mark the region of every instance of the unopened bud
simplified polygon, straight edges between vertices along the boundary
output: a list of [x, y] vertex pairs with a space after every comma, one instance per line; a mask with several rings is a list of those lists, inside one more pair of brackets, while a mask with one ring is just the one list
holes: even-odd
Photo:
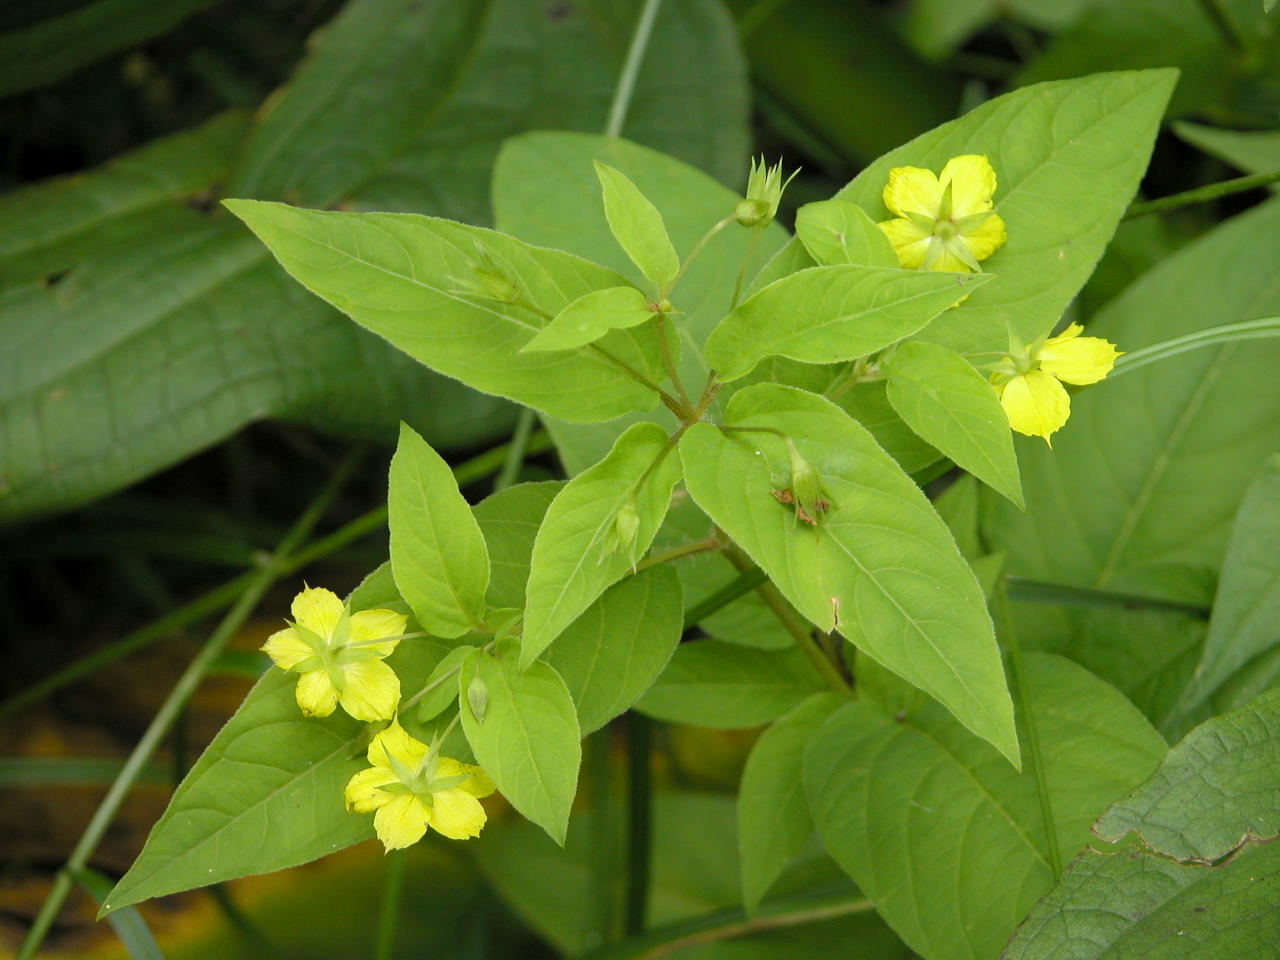
[[817, 469], [799, 453], [792, 441], [788, 438], [787, 445], [790, 459], [791, 481], [790, 488], [798, 519], [813, 525], [817, 523], [817, 516], [827, 510], [830, 504], [824, 493], [821, 477]]
[[744, 199], [735, 206], [734, 216], [739, 224], [749, 227], [763, 227], [773, 220], [776, 215], [782, 194], [791, 178], [783, 181], [781, 162], [769, 168], [761, 158], [751, 161], [748, 184]]
[[629, 498], [619, 507], [607, 536], [605, 547], [608, 553], [630, 553], [635, 543], [640, 524], [640, 518], [634, 500]]
[[481, 677], [477, 676], [472, 679], [467, 688], [467, 699], [469, 707], [478, 724], [483, 722], [487, 707], [488, 699], [487, 685]]
[[476, 247], [476, 259], [467, 261], [469, 275], [463, 278], [456, 278], [462, 287], [461, 292], [504, 303], [513, 303], [521, 299], [521, 288], [498, 266], [485, 248], [477, 240]]

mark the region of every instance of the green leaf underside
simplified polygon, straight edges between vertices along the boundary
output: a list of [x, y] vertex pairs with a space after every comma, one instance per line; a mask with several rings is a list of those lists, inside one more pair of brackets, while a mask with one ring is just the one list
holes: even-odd
[[991, 278], [985, 274], [955, 274], [853, 265], [808, 268], [774, 282], [746, 299], [715, 328], [706, 344], [706, 360], [724, 380], [733, 380], [750, 372], [759, 361], [769, 356], [783, 356], [808, 363], [830, 363], [864, 357], [923, 329], [928, 323]]
[[489, 559], [484, 538], [467, 502], [463, 499], [448, 464], [407, 425], [402, 425], [399, 444], [391, 463], [388, 499], [391, 561], [396, 584], [424, 629], [438, 637], [455, 638], [471, 631], [483, 620], [489, 577]]
[[[995, 955], [1029, 908], [1054, 885], [1035, 773], [1014, 771], [994, 750], [969, 735], [934, 703], [896, 716], [871, 701], [841, 707], [810, 740], [805, 755], [805, 789], [817, 829], [830, 853], [876, 903], [879, 912], [904, 940], [927, 960], [988, 960]], [[1061, 851], [1068, 857], [1089, 839], [1089, 825], [1107, 804], [1137, 783], [1164, 757], [1165, 744], [1142, 716], [1121, 694], [1068, 661], [1042, 653], [1025, 657], [1025, 681], [1040, 740], [1039, 764], [1045, 781]]]
[[691, 497], [753, 557], [800, 613], [826, 632], [838, 629], [860, 649], [944, 703], [967, 726], [1017, 763], [1018, 751], [1011, 704], [991, 623], [979, 585], [947, 530], [921, 492], [861, 426], [828, 401], [792, 388], [764, 383], [738, 392], [729, 404], [725, 420], [732, 426], [779, 430], [818, 471], [831, 504], [815, 528], [798, 521], [792, 508], [779, 503], [769, 491], [786, 483], [788, 460], [780, 438], [763, 432], [726, 434], [706, 423], [691, 428], [679, 445]]
[[773, 723], [754, 744], [743, 771], [738, 801], [738, 840], [743, 898], [748, 912], [754, 911], [765, 894], [792, 858], [801, 851], [813, 832], [813, 825], [803, 788], [803, 767], [804, 749], [809, 739], [833, 711], [848, 701], [834, 693], [819, 693], [810, 697]]
[[810, 257], [820, 265], [858, 264], [876, 267], [897, 268], [900, 262], [887, 236], [860, 206], [840, 199], [806, 204], [797, 211], [795, 224], [796, 236]]
[[666, 291], [678, 272], [680, 260], [667, 233], [662, 215], [625, 174], [597, 161], [594, 167], [601, 186], [604, 213], [613, 236], [642, 274], [660, 291]]
[[991, 385], [964, 358], [944, 348], [925, 342], [909, 342], [898, 347], [887, 367], [887, 398], [908, 426], [939, 451], [1021, 507], [1023, 500], [1017, 462], [1008, 420]]
[[1181, 861], [1214, 862], [1248, 842], [1274, 840], [1280, 833], [1280, 806], [1277, 802], [1280, 765], [1280, 688], [1266, 693], [1242, 708], [1204, 722], [1170, 750], [1166, 760], [1151, 778], [1105, 813], [1094, 828], [1101, 838], [1114, 842], [1132, 831], [1152, 850]]
[[573, 349], [594, 342], [613, 329], [626, 329], [654, 319], [655, 315], [648, 307], [649, 302], [645, 295], [633, 287], [615, 287], [586, 294], [571, 303], [557, 315], [522, 348], [526, 352], [564, 350]]
[[759, 650], [715, 640], [701, 640], [680, 644], [666, 669], [635, 706], [639, 711], [663, 721], [723, 729], [747, 728], [769, 723], [827, 687], [823, 679], [799, 649]]
[[[529, 663], [606, 589], [630, 571], [652, 541], [670, 505], [672, 489], [680, 478], [680, 462], [663, 428], [648, 422], [633, 425], [621, 436], [605, 459], [573, 479], [557, 494], [540, 528], [533, 548], [522, 645], [522, 662]], [[632, 503], [640, 520], [629, 546], [616, 543], [615, 524], [619, 509]], [[662, 462], [649, 472], [660, 456]]]
[[[459, 675], [461, 725], [478, 761], [513, 807], [563, 845], [581, 761], [580, 730], [572, 696], [557, 670], [540, 660], [521, 670], [515, 643], [500, 643], [493, 654], [477, 651], [465, 661]], [[479, 677], [489, 694], [483, 718], [478, 721], [464, 692]]]
[[[239, 200], [225, 204], [249, 225], [295, 280], [426, 366], [484, 392], [496, 394], [573, 421], [593, 422], [656, 406], [657, 396], [592, 348], [553, 354], [519, 352], [547, 322], [532, 310], [458, 292], [471, 274], [479, 245], [539, 310], [553, 316], [583, 294], [623, 284], [619, 275], [566, 253], [536, 248], [497, 232], [436, 218], [405, 214], [362, 214], [298, 209], [281, 204]], [[662, 375], [657, 340], [651, 330], [612, 332], [596, 344], [652, 381]]]

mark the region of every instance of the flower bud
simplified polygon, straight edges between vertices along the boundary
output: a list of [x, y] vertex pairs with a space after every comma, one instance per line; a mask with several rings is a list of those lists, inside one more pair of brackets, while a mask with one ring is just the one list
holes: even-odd
[[477, 723], [482, 723], [487, 709], [488, 699], [487, 685], [481, 677], [475, 676], [469, 684], [466, 693], [468, 705]]
[[477, 241], [476, 246], [476, 259], [467, 261], [469, 275], [462, 278], [454, 278], [461, 288], [459, 292], [503, 303], [513, 303], [521, 299], [521, 287], [499, 267], [485, 248]]
[[640, 524], [640, 518], [634, 500], [629, 498], [618, 509], [606, 538], [605, 548], [607, 553], [630, 553], [635, 543]]
[[739, 224], [749, 227], [764, 227], [775, 218], [784, 189], [791, 178], [783, 182], [781, 162], [769, 168], [761, 157], [760, 160], [752, 159], [745, 198], [736, 205], [734, 215]]
[[797, 516], [801, 520], [812, 525], [817, 524], [817, 515], [827, 510], [830, 504], [825, 496], [820, 475], [817, 469], [799, 453], [792, 441], [788, 438], [787, 445], [790, 459], [791, 481], [790, 488]]

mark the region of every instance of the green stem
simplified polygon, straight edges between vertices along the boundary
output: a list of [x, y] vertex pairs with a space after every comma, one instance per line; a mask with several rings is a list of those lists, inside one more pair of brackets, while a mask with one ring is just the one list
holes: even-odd
[[736, 214], [730, 214], [719, 221], [711, 227], [695, 245], [682, 262], [677, 273], [665, 291], [661, 291], [660, 298], [669, 296], [694, 260], [717, 234], [736, 219]]
[[1207, 619], [1210, 612], [1208, 608], [1194, 603], [1069, 585], [1043, 582], [1006, 575], [1005, 581], [1009, 598], [1017, 602], [1090, 607], [1162, 610]]
[[1199, 0], [1200, 5], [1206, 16], [1214, 26], [1225, 46], [1237, 53], [1247, 52], [1247, 44], [1246, 39], [1227, 10], [1221, 4], [1221, 0]]
[[713, 536], [679, 545], [646, 558], [636, 565], [634, 572], [639, 572], [650, 567], [699, 553], [716, 550], [721, 547], [721, 542], [717, 537]]
[[[108, 646], [94, 652], [29, 687], [0, 705], [0, 718], [10, 715], [92, 673], [212, 615], [235, 601], [258, 574], [256, 568], [245, 572]], [[296, 552], [282, 563], [282, 576], [286, 576], [340, 550], [347, 545], [385, 525], [388, 510], [384, 505], [371, 510]], [[511, 444], [503, 444], [464, 462], [454, 469], [454, 476], [460, 486], [477, 481], [500, 470]], [[542, 430], [531, 435], [527, 448], [530, 455], [550, 449], [550, 437]]]
[[1012, 679], [1025, 728], [1028, 754], [1025, 759], [1034, 772], [1051, 867], [1055, 882], [1062, 876], [1062, 859], [1058, 841], [1058, 834], [1039, 744], [1037, 728], [1027, 689], [1020, 645], [1009, 606], [1006, 582], [1002, 577], [997, 586], [995, 599], [1000, 630], [1009, 649]]
[[283, 573], [284, 561], [315, 525], [355, 466], [356, 456], [350, 455], [281, 541], [275, 552], [262, 566], [179, 679], [145, 731], [89, 822], [44, 902], [18, 952], [16, 960], [29, 960], [39, 947], [70, 892], [75, 874], [85, 868], [135, 780], [140, 775], [177, 716], [223, 648], [244, 624], [261, 598]]
[[535, 413], [531, 408], [523, 408], [519, 415], [512, 439], [509, 443], [505, 460], [501, 471], [494, 484], [495, 492], [508, 488], [515, 482], [525, 459], [533, 426], [536, 418]]
[[742, 572], [734, 579], [687, 610], [684, 617], [684, 629], [690, 629], [725, 606], [755, 589], [767, 580], [767, 575], [757, 566]]
[[405, 851], [399, 850], [388, 853], [385, 858], [385, 881], [378, 915], [373, 956], [375, 960], [390, 960], [393, 954], [396, 930], [398, 923], [401, 898], [404, 883]]
[[668, 333], [664, 315], [660, 312], [654, 315], [655, 324], [661, 358], [668, 376], [676, 390], [680, 401], [687, 413], [682, 419], [688, 421], [695, 419], [692, 409], [693, 405], [688, 396], [673, 359], [667, 337]]
[[735, 283], [729, 309], [731, 313], [738, 304], [746, 272], [763, 229], [759, 226], [752, 227], [752, 234], [746, 251], [743, 257]]
[[1274, 170], [1269, 172], [1249, 175], [1212, 184], [1149, 201], [1141, 201], [1132, 203], [1122, 219], [1129, 220], [1151, 214], [1164, 212], [1259, 188], [1280, 181], [1280, 170]]
[[650, 760], [651, 738], [651, 724], [648, 718], [632, 710], [626, 718], [628, 773], [627, 857], [624, 926], [626, 936], [633, 937], [645, 930], [647, 914], [651, 851], [652, 790]]
[[636, 80], [652, 33], [653, 27], [661, 0], [646, 0], [635, 27], [610, 108], [604, 131], [606, 136], [615, 137], [620, 136], [633, 97]]
[[655, 383], [608, 351], [594, 343], [587, 345], [585, 349], [595, 353], [614, 365], [619, 371], [657, 394], [664, 405], [680, 420], [685, 421], [691, 412], [687, 406], [682, 406], [679, 401]]
[[1204, 347], [1247, 340], [1264, 339], [1280, 336], [1280, 317], [1270, 317], [1217, 326], [1197, 331], [1123, 354], [1116, 362], [1115, 367], [1108, 379], [1139, 369], [1151, 363], [1169, 358], [1188, 351]]
[[428, 693], [457, 675], [460, 670], [460, 666], [424, 685], [417, 693], [402, 701], [397, 709], [397, 713], [403, 713], [413, 707]]

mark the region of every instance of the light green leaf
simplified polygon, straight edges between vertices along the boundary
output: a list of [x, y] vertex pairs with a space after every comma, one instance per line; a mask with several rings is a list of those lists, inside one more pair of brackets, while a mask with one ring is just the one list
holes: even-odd
[[637, 710], [664, 721], [716, 728], [745, 728], [769, 723], [792, 709], [813, 694], [827, 690], [823, 679], [799, 649], [767, 650], [748, 648], [715, 640], [702, 640], [680, 644], [666, 669], [636, 706]]
[[458, 686], [455, 678], [463, 662], [475, 648], [464, 644], [453, 649], [439, 662], [425, 680], [422, 689], [427, 690], [418, 702], [415, 714], [419, 723], [429, 723], [455, 703], [458, 696]]
[[652, 423], [639, 423], [622, 435], [604, 460], [571, 480], [557, 495], [543, 521], [534, 544], [528, 584], [525, 621], [522, 639], [522, 663], [533, 660], [608, 587], [624, 576], [649, 547], [669, 507], [673, 488], [680, 478], [680, 464], [663, 429]]
[[612, 330], [629, 328], [653, 319], [655, 314], [649, 307], [648, 297], [633, 287], [628, 286], [605, 289], [586, 294], [569, 304], [521, 349], [525, 352], [573, 349], [596, 341]]
[[795, 223], [796, 236], [813, 260], [822, 265], [856, 264], [898, 269], [900, 262], [887, 236], [860, 206], [843, 200], [830, 200], [806, 204], [797, 211]]
[[489, 560], [484, 538], [446, 462], [407, 425], [402, 425], [399, 443], [390, 467], [388, 502], [391, 562], [397, 587], [424, 629], [437, 636], [453, 639], [471, 631], [483, 620], [489, 576]]
[[[620, 361], [651, 379], [661, 376], [661, 362], [654, 332], [615, 331], [593, 347], [559, 355], [523, 354], [519, 352], [546, 323], [545, 314], [553, 316], [584, 293], [620, 285], [622, 279], [608, 270], [564, 253], [532, 247], [499, 233], [439, 219], [402, 214], [359, 214], [299, 209], [280, 204], [240, 200], [227, 201], [300, 283], [422, 363], [482, 391], [506, 397], [550, 413], [581, 422], [604, 420], [657, 405], [656, 393], [617, 368]], [[530, 305], [501, 303], [461, 292], [476, 259], [478, 243]]]
[[962, 722], [1017, 763], [1018, 751], [1011, 704], [993, 631], [979, 585], [943, 523], [916, 486], [860, 425], [825, 399], [780, 385], [762, 384], [738, 392], [727, 407], [726, 422], [737, 429], [777, 431], [790, 438], [801, 455], [817, 469], [831, 505], [814, 527], [799, 522], [793, 509], [778, 502], [769, 491], [787, 483], [788, 457], [782, 438], [766, 432], [737, 432], [728, 436], [710, 424], [697, 424], [682, 438], [680, 449], [690, 496], [767, 572], [795, 609], [826, 632], [838, 630], [863, 651], [944, 703]]
[[907, 425], [942, 453], [1021, 507], [1023, 500], [1017, 462], [1007, 418], [992, 387], [968, 362], [950, 350], [923, 341], [901, 344], [886, 366], [888, 399]]
[[1170, 750], [1168, 756], [1151, 778], [1106, 812], [1094, 828], [1099, 837], [1114, 842], [1132, 831], [1150, 849], [1180, 861], [1216, 862], [1246, 843], [1274, 840], [1280, 833], [1280, 807], [1277, 803], [1277, 772], [1280, 768], [1280, 690], [1272, 690], [1236, 711], [1206, 721]]
[[990, 279], [989, 274], [955, 274], [853, 265], [808, 268], [772, 283], [745, 300], [717, 326], [706, 343], [706, 359], [723, 380], [734, 380], [750, 372], [760, 360], [775, 355], [811, 363], [830, 363], [864, 357], [916, 332]]
[[754, 744], [743, 771], [738, 801], [738, 839], [743, 897], [748, 912], [755, 912], [765, 894], [789, 862], [805, 845], [813, 831], [813, 824], [803, 790], [803, 761], [805, 747], [809, 739], [833, 711], [849, 701], [845, 698], [829, 692], [812, 696], [773, 723]]
[[625, 711], [644, 694], [667, 665], [680, 640], [683, 627], [682, 593], [675, 571], [668, 565], [651, 567], [610, 587], [604, 594], [562, 632], [545, 652], [544, 659], [560, 673], [576, 704], [580, 728], [585, 737]]
[[1280, 843], [1248, 848], [1219, 866], [1183, 865], [1144, 852], [1085, 852], [1067, 868], [1058, 886], [1036, 905], [1002, 954], [1000, 960], [1236, 960], [1270, 955], [1280, 935], [1275, 891], [1280, 882]]
[[[558, 843], [563, 846], [581, 760], [580, 732], [573, 699], [558, 671], [540, 660], [521, 670], [516, 643], [502, 643], [492, 652], [475, 651], [464, 663], [459, 675], [460, 713], [463, 729], [479, 763], [513, 807], [525, 817], [542, 827]], [[483, 720], [476, 717], [465, 693], [477, 678], [483, 683], [488, 695]]]
[[669, 237], [661, 214], [626, 175], [596, 160], [594, 167], [601, 186], [604, 212], [613, 236], [642, 274], [653, 283], [660, 295], [667, 293], [679, 270], [680, 259]]
[[[1054, 885], [1036, 774], [1029, 769], [1018, 773], [987, 745], [971, 736], [935, 704], [897, 715], [864, 700], [840, 708], [809, 741], [805, 756], [805, 789], [814, 821], [827, 849], [875, 903], [880, 914], [910, 946], [928, 960], [991, 960], [1032, 905]], [[1164, 743], [1139, 712], [1116, 691], [1068, 661], [1041, 653], [1024, 657], [1027, 702], [1034, 714], [1041, 749], [1035, 760], [1046, 783], [1058, 848], [1068, 858], [1089, 839], [1089, 826], [1103, 809], [1154, 769], [1165, 753]]]

